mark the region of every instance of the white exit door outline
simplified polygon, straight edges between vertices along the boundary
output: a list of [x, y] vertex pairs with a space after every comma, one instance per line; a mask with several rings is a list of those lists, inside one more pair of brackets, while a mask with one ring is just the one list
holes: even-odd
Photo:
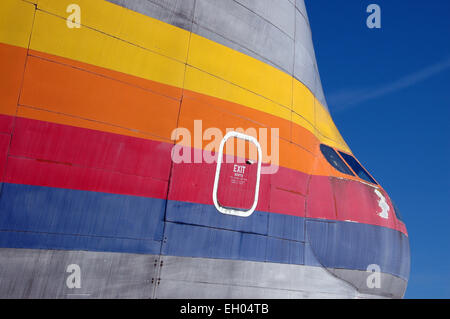
[[[257, 139], [251, 136], [237, 132], [233, 131], [228, 133], [227, 133], [221, 142], [218, 156], [215, 176], [213, 194], [213, 201], [215, 206], [218, 211], [224, 214], [228, 215], [232, 215], [242, 217], [249, 217], [255, 210], [257, 206], [259, 193], [260, 179], [261, 168], [262, 160], [262, 152], [261, 147]], [[229, 208], [224, 207], [219, 204], [217, 197], [217, 193], [219, 182], [221, 165], [222, 165], [223, 150], [226, 142], [231, 138], [235, 138], [244, 140], [254, 144], [257, 148], [258, 152], [258, 160], [257, 177], [256, 181], [254, 201], [252, 206], [249, 210], [245, 211]]]

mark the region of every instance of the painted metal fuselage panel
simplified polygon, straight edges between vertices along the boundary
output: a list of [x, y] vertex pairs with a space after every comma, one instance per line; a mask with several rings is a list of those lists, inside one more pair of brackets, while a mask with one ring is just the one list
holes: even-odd
[[[39, 280], [32, 277], [39, 262], [53, 270], [79, 258], [93, 280], [103, 283], [93, 297], [327, 297], [403, 296], [409, 276], [409, 243], [405, 225], [396, 216], [391, 200], [382, 187], [336, 171], [321, 154], [320, 145], [325, 144], [351, 155], [350, 150], [331, 119], [321, 85], [306, 12], [303, 1], [199, 0], [195, 1], [159, 0], [78, 0], [82, 24], [69, 28], [67, 8], [73, 0], [5, 0], [0, 3], [0, 61], [2, 72], [0, 92], [0, 259], [6, 266], [0, 272], [0, 296], [39, 297], [66, 297], [65, 281], [53, 278], [50, 272], [41, 275], [59, 283], [40, 290]], [[211, 128], [224, 132], [241, 129], [245, 132], [277, 129], [278, 159], [272, 174], [261, 174], [256, 209], [249, 217], [226, 215], [216, 209], [213, 197], [217, 152], [211, 153], [213, 162], [202, 158], [212, 142], [202, 135]], [[219, 199], [239, 209], [251, 207], [254, 188], [235, 184], [221, 185]], [[379, 265], [382, 275], [382, 287], [371, 290], [365, 285], [369, 265]], [[174, 144], [180, 146], [187, 161], [173, 162]], [[246, 281], [236, 269], [259, 273], [260, 277]], [[181, 130], [192, 132], [191, 136], [180, 141], [175, 133]], [[266, 167], [274, 158], [270, 151], [260, 159]], [[128, 257], [130, 278], [124, 278], [123, 264]], [[149, 264], [154, 265], [148, 273], [141, 270]], [[275, 284], [279, 272], [284, 272], [283, 278]], [[95, 266], [104, 257], [109, 263]], [[227, 149], [226, 156], [236, 159]], [[247, 174], [254, 172], [249, 165]]]

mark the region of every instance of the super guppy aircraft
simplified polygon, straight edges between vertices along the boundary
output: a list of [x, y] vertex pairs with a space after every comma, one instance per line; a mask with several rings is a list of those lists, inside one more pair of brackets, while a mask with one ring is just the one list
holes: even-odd
[[333, 123], [322, 89], [307, 14], [302, 0], [1, 0], [0, 11], [0, 298], [342, 298], [403, 297], [411, 268], [407, 230], [387, 193], [356, 159]]

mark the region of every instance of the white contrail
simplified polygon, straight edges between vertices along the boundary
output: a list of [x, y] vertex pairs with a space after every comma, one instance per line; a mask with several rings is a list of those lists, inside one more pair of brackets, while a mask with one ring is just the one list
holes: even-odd
[[333, 111], [341, 111], [349, 108], [366, 101], [378, 98], [414, 85], [425, 80], [450, 68], [450, 57], [440, 62], [408, 75], [388, 84], [374, 88], [367, 88], [346, 90], [330, 95], [328, 104]]

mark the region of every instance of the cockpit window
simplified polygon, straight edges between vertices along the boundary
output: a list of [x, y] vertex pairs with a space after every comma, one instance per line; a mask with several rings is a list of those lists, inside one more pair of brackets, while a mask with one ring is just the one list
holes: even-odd
[[368, 173], [358, 162], [354, 157], [348, 154], [341, 152], [339, 152], [342, 157], [346, 162], [359, 177], [364, 180], [368, 182], [373, 184], [377, 184], [375, 181]]
[[322, 144], [320, 147], [322, 153], [329, 163], [337, 170], [342, 173], [354, 176], [352, 172], [344, 162], [339, 156], [334, 149], [328, 146]]

